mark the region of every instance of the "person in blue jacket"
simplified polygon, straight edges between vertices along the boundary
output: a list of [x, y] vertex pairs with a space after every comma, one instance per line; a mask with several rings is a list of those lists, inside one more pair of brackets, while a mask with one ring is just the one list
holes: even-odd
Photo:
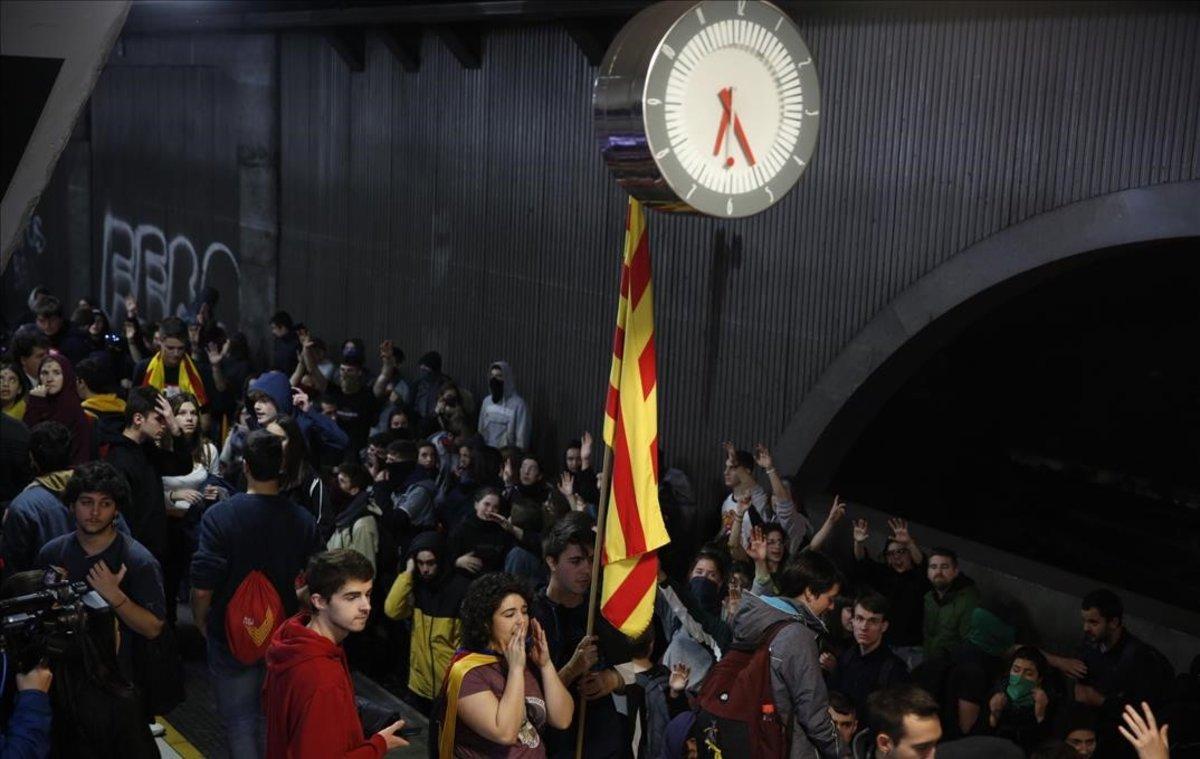
[[293, 389], [287, 376], [279, 371], [269, 371], [252, 381], [246, 395], [246, 405], [250, 411], [249, 424], [250, 430], [263, 428], [278, 415], [292, 416], [298, 424], [308, 446], [311, 463], [316, 467], [324, 457], [323, 453], [331, 453], [337, 459], [349, 444], [349, 436], [336, 422], [312, 408], [306, 393]]
[[[0, 736], [0, 759], [44, 759], [50, 752], [51, 707], [48, 693], [52, 679], [52, 672], [44, 664], [40, 663], [28, 672], [15, 674], [15, 683], [17, 690], [12, 713]], [[6, 670], [9, 662], [5, 654], [0, 654]]]

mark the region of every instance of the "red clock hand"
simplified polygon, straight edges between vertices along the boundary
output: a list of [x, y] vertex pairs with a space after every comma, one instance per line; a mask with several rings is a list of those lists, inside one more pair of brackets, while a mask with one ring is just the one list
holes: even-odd
[[735, 116], [733, 120], [734, 128], [734, 132], [750, 166], [755, 165], [756, 161], [747, 139], [739, 118]]
[[713, 155], [719, 155], [724, 138], [731, 119], [732, 109], [732, 89], [728, 87], [719, 91], [718, 95], [722, 103], [723, 111], [713, 151]]

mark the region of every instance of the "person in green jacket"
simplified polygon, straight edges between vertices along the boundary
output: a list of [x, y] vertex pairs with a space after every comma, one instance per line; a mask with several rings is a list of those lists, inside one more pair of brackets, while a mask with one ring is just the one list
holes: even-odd
[[927, 575], [933, 589], [924, 595], [924, 607], [923, 648], [926, 659], [948, 659], [955, 648], [966, 640], [969, 631], [972, 611], [980, 605], [980, 592], [974, 581], [959, 571], [957, 552], [947, 548], [934, 548], [930, 552], [927, 568]]

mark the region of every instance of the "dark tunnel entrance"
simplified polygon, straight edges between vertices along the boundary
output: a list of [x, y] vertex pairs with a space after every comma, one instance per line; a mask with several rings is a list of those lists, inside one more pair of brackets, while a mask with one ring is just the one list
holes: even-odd
[[1190, 609], [1200, 608], [1200, 240], [1190, 239], [1137, 245], [1093, 255], [1095, 260], [1062, 272], [977, 319], [917, 370], [865, 428], [840, 463], [832, 483], [832, 492], [985, 544]]

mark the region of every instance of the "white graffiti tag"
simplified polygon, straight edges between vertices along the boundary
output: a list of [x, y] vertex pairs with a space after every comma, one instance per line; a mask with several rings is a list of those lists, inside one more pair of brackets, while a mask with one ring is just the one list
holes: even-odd
[[[214, 283], [214, 276], [223, 272], [221, 283], [225, 289], [237, 283], [239, 268], [235, 256], [227, 246], [219, 242], [209, 244], [202, 255], [198, 257], [192, 241], [181, 233], [168, 241], [161, 228], [143, 223], [135, 227], [107, 211], [104, 218], [101, 287], [102, 307], [110, 319], [117, 320], [125, 316], [124, 299], [133, 295], [147, 320], [158, 320], [168, 316], [184, 316], [200, 290]], [[236, 299], [237, 293], [229, 293]]]

